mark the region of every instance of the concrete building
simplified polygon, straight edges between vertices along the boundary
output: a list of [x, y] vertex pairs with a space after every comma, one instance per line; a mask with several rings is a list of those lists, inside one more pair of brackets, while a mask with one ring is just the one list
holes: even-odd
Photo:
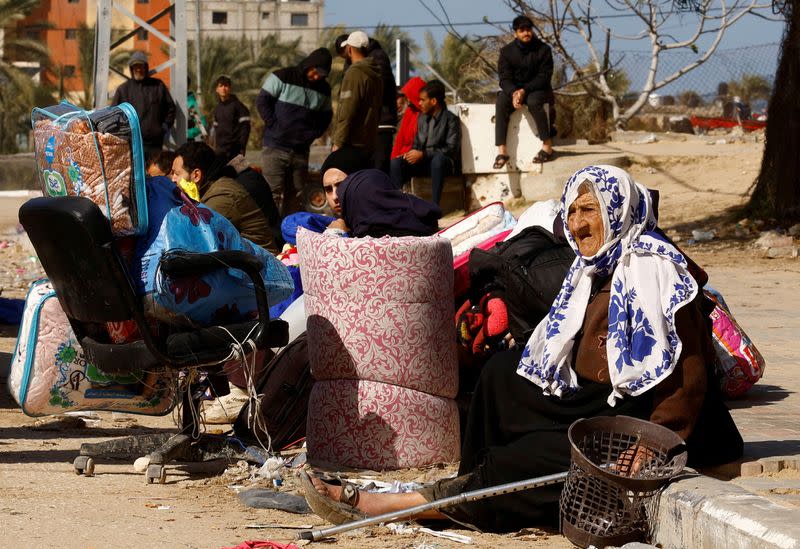
[[[306, 54], [319, 47], [319, 38], [323, 24], [324, 0], [200, 0], [200, 28], [202, 38], [231, 37], [245, 36], [251, 40], [258, 41], [270, 34], [276, 34], [281, 41], [290, 41], [300, 38], [300, 50]], [[196, 27], [196, 0], [186, 0], [187, 20], [187, 34], [192, 40]]]
[[[85, 29], [94, 29], [97, 12], [97, 0], [42, 0], [29, 16], [16, 22], [15, 28], [9, 30], [21, 38], [37, 40], [45, 44], [50, 52], [50, 67], [41, 71], [40, 76], [42, 84], [51, 85], [62, 91], [65, 97], [75, 102], [82, 100], [85, 85], [82, 75], [83, 70], [92, 70], [92, 67], [82, 67], [91, 61], [91, 55], [81, 54], [82, 48], [92, 48], [91, 38], [93, 34], [87, 34]], [[167, 59], [160, 40], [141, 29], [134, 39], [122, 45], [119, 49], [138, 49], [148, 53], [151, 67], [155, 67]], [[118, 4], [146, 21], [170, 5], [169, 0], [115, 0]], [[133, 21], [114, 10], [112, 18], [112, 26], [115, 37], [131, 31], [135, 28]], [[169, 35], [169, 18], [162, 18], [153, 24], [157, 29]], [[112, 90], [124, 80], [119, 76], [110, 80]], [[157, 74], [168, 83], [168, 72]], [[26, 64], [25, 69], [31, 70]]]

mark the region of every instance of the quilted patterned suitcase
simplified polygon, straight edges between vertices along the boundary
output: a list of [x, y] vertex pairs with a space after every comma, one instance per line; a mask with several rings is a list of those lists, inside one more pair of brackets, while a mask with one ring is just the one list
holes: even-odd
[[33, 109], [31, 117], [34, 137], [36, 166], [44, 196], [85, 196], [95, 202], [110, 220], [114, 235], [122, 236], [145, 233], [148, 225], [148, 212], [145, 193], [145, 171], [143, 147], [138, 117], [133, 107], [127, 103], [90, 111], [86, 111], [65, 101], [53, 106]]
[[72, 411], [114, 411], [152, 415], [168, 414], [176, 403], [176, 378], [174, 373], [165, 370], [148, 372], [143, 371], [122, 375], [108, 375], [87, 362], [49, 281], [42, 279], [33, 283], [27, 295], [22, 320], [8, 380], [10, 392], [27, 415], [34, 416], [52, 415]]

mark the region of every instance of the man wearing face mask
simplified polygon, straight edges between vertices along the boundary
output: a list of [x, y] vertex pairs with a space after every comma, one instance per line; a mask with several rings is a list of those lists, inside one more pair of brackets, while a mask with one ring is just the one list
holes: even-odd
[[171, 180], [188, 194], [195, 188], [201, 202], [229, 220], [244, 238], [274, 253], [278, 251], [275, 245], [269, 217], [269, 205], [271, 196], [266, 185], [250, 185], [245, 181], [237, 180], [237, 170], [232, 166], [225, 163], [225, 158], [216, 155], [209, 146], [201, 142], [189, 142], [178, 148], [172, 168]]
[[149, 66], [146, 54], [141, 51], [136, 51], [130, 56], [129, 65], [131, 78], [117, 88], [112, 101], [112, 105], [118, 105], [124, 102], [130, 103], [134, 108], [138, 116], [144, 147], [145, 158], [150, 158], [153, 154], [162, 149], [165, 137], [174, 124], [176, 112], [176, 106], [165, 84], [159, 79], [149, 76]]

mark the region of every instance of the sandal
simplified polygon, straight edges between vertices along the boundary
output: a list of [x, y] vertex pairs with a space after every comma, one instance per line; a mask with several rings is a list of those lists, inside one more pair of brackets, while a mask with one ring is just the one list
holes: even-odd
[[342, 491], [339, 502], [318, 492], [306, 471], [300, 471], [300, 481], [306, 501], [315, 514], [333, 524], [341, 524], [367, 517], [355, 508], [359, 498], [359, 491], [356, 485], [341, 479], [337, 481], [332, 479], [324, 481], [330, 484], [341, 483]]
[[536, 155], [533, 160], [534, 163], [542, 163], [547, 162], [553, 160], [555, 155], [555, 151], [547, 152], [542, 149]]
[[493, 169], [501, 169], [508, 163], [510, 156], [502, 154], [498, 154], [496, 157], [493, 165]]

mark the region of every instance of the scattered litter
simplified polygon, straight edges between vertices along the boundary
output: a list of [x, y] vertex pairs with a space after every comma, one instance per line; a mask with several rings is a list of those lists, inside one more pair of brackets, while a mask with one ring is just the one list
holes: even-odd
[[788, 235], [784, 235], [774, 230], [762, 232], [758, 239], [753, 244], [754, 247], [764, 249], [784, 247], [793, 245], [793, 238]]
[[299, 547], [293, 543], [286, 544], [267, 540], [254, 540], [250, 541], [245, 541], [236, 546], [221, 548], [224, 549], [296, 549]]
[[148, 508], [160, 510], [171, 510], [172, 508], [171, 506], [155, 503], [145, 503], [144, 506]]
[[61, 431], [73, 429], [83, 429], [87, 427], [87, 425], [84, 419], [79, 417], [57, 416], [54, 418], [40, 419], [35, 422], [31, 428], [32, 430], [41, 431]]
[[287, 467], [292, 468], [297, 468], [303, 466], [307, 461], [307, 452], [301, 452], [294, 456], [286, 465]]
[[83, 419], [86, 425], [91, 426], [96, 426], [100, 423], [102, 419], [100, 415], [96, 412], [90, 411], [71, 411], [67, 412], [64, 412], [63, 415], [69, 417], [75, 417]]
[[238, 493], [239, 497], [243, 504], [250, 508], [269, 509], [276, 509], [297, 514], [309, 514], [312, 512], [304, 497], [286, 492], [277, 492], [269, 489], [259, 488], [252, 488]]
[[145, 472], [149, 465], [151, 460], [149, 456], [145, 456], [138, 458], [134, 461], [133, 466], [134, 471], [141, 473]]
[[356, 479], [348, 479], [353, 483], [359, 485], [360, 489], [373, 493], [406, 493], [416, 491], [424, 487], [423, 485], [415, 482], [403, 482], [397, 481], [387, 482], [376, 480], [361, 478]]
[[548, 533], [545, 531], [538, 528], [523, 528], [514, 534], [514, 537], [519, 538], [526, 540], [531, 540], [539, 538], [543, 538], [548, 537]]
[[709, 241], [714, 239], [716, 235], [714, 230], [703, 231], [703, 230], [696, 229], [692, 231], [692, 239], [695, 242], [704, 242]]
[[658, 141], [658, 140], [657, 136], [653, 133], [651, 133], [641, 139], [633, 141], [632, 144], [645, 144], [654, 143]]
[[473, 542], [472, 537], [445, 530], [439, 531], [424, 527], [412, 526], [407, 522], [401, 522], [399, 523], [390, 523], [385, 526], [397, 534], [404, 535], [418, 533], [425, 533], [437, 537], [464, 544], [472, 544]]
[[314, 526], [310, 524], [303, 524], [299, 525], [276, 523], [272, 523], [270, 524], [253, 524], [245, 525], [244, 528], [249, 529], [300, 529], [305, 530], [312, 529]]
[[280, 481], [282, 478], [282, 470], [284, 467], [284, 459], [273, 456], [267, 459], [258, 471], [257, 474], [262, 478], [275, 481], [276, 480]]
[[780, 247], [772, 247], [767, 250], [766, 256], [769, 258], [793, 258], [798, 257], [798, 248], [795, 246], [782, 246]]

